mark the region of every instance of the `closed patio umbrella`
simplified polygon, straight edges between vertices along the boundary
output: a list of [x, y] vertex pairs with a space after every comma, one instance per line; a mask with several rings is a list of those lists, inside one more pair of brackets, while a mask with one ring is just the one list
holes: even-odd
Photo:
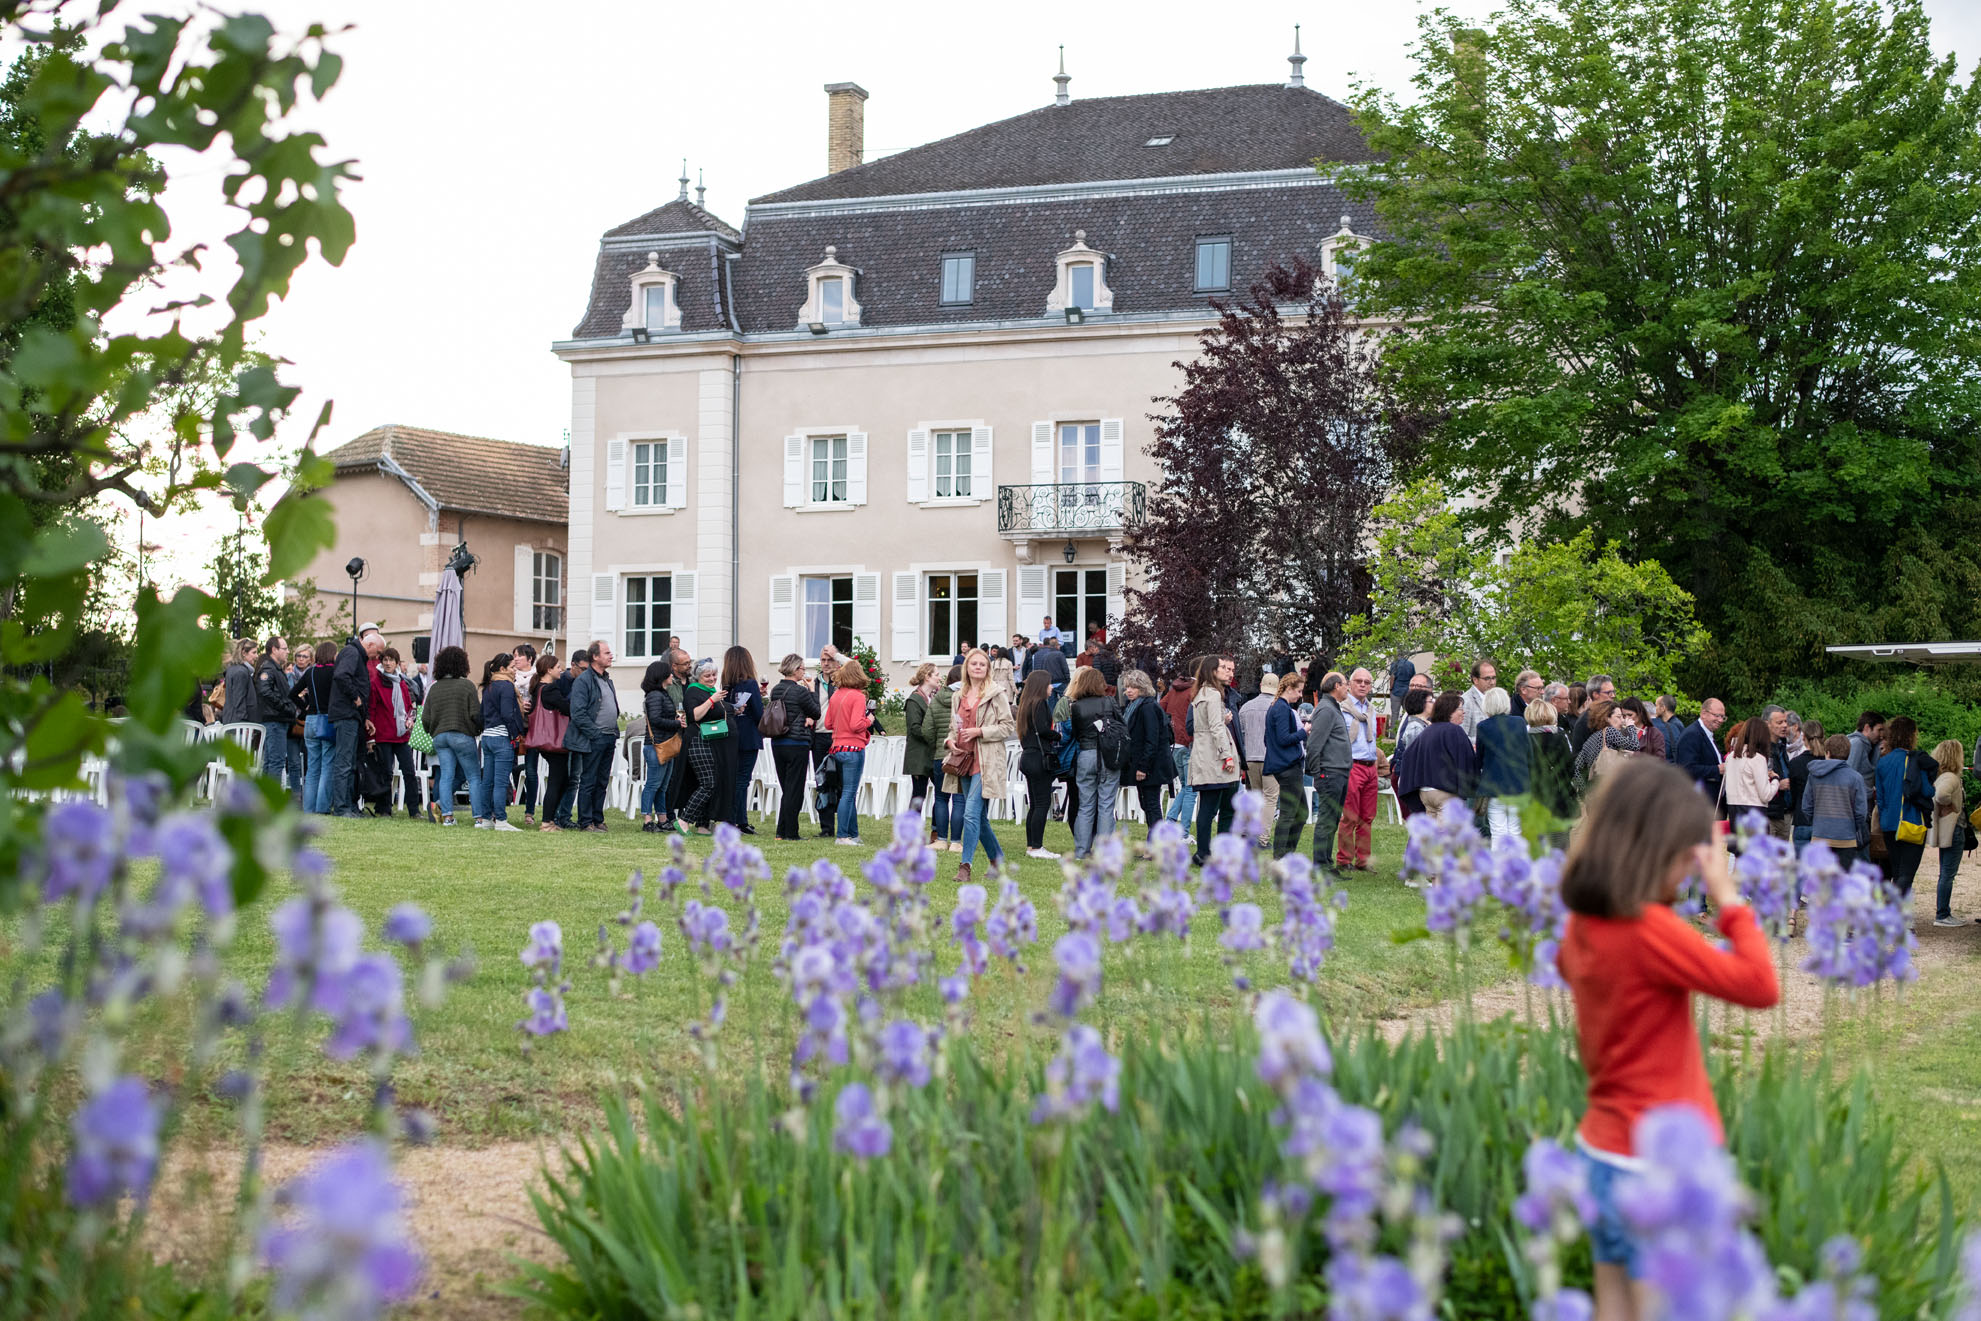
[[454, 569], [450, 567], [442, 570], [435, 599], [431, 635], [431, 654], [436, 657], [443, 648], [450, 646], [464, 646], [464, 627], [462, 615], [462, 588], [460, 579]]

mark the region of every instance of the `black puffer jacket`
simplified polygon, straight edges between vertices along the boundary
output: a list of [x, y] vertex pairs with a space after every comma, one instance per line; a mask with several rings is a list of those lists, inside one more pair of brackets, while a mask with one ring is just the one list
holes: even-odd
[[677, 707], [663, 687], [644, 693], [644, 711], [650, 743], [657, 745], [682, 732], [682, 724]]

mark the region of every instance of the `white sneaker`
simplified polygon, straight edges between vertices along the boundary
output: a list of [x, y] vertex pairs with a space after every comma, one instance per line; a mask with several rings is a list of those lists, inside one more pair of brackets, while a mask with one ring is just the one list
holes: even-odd
[[1049, 860], [1060, 860], [1061, 855], [1043, 848], [1027, 849], [1027, 856], [1038, 859]]
[[1942, 928], [1956, 928], [1968, 925], [1967, 920], [1949, 916], [1935, 919], [1933, 925]]
[[519, 832], [520, 828], [510, 823], [506, 820], [499, 819], [491, 823], [489, 828], [495, 831]]
[[474, 823], [474, 828], [482, 830], [491, 829], [491, 823], [485, 820], [477, 819]]

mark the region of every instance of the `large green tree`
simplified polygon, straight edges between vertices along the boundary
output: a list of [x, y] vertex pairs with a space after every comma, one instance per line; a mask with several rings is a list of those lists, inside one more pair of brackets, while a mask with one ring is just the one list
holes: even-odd
[[1981, 92], [1932, 52], [1918, 0], [1513, 0], [1488, 28], [1471, 28], [1442, 11], [1424, 18], [1413, 101], [1368, 90], [1357, 106], [1383, 162], [1355, 184], [1377, 204], [1386, 235], [1358, 264], [1360, 311], [1409, 321], [1387, 344], [1385, 362], [1403, 396], [1444, 419], [1424, 450], [1424, 468], [1481, 501], [1469, 517], [1494, 533], [1565, 535], [1583, 526], [1633, 560], [1659, 560], [1694, 598], [1714, 640], [1684, 676], [1688, 688], [1752, 701], [1784, 675], [1822, 670], [1825, 643], [1973, 635], [1981, 620], [1981, 448], [1976, 423], [1981, 347]]

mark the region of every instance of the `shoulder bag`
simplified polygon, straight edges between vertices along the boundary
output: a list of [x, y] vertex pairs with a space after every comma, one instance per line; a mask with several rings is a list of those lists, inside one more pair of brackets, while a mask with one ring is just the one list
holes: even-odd
[[408, 744], [413, 750], [431, 756], [434, 752], [433, 736], [426, 728], [423, 721], [424, 701], [421, 706], [413, 712], [408, 732]]
[[[304, 729], [307, 738], [330, 739], [333, 734], [324, 699], [319, 692], [319, 677], [316, 671], [324, 667], [311, 667], [309, 688], [312, 710], [305, 718]], [[430, 735], [426, 751], [431, 751]]]
[[786, 735], [789, 728], [788, 711], [782, 699], [772, 698], [764, 703], [762, 713], [757, 722], [758, 731], [763, 737], [775, 739]]
[[552, 710], [540, 700], [532, 708], [528, 721], [524, 744], [525, 749], [541, 752], [560, 753], [564, 752], [564, 738], [569, 722], [568, 715]]

